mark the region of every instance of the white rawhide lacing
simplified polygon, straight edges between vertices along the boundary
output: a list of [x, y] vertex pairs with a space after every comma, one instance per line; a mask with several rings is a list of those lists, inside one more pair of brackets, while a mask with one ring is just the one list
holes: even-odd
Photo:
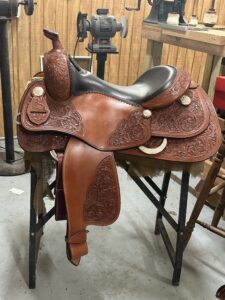
[[50, 154], [54, 160], [58, 162], [58, 158], [55, 150], [51, 150], [53, 151], [50, 151]]
[[149, 148], [144, 146], [140, 146], [139, 149], [141, 151], [146, 154], [153, 155], [155, 155], [160, 153], [166, 148], [167, 144], [167, 138], [164, 138], [160, 146], [155, 148]]

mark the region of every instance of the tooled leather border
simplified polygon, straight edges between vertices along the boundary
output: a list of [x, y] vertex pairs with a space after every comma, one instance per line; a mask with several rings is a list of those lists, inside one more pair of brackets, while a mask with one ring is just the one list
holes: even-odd
[[160, 137], [175, 138], [189, 138], [197, 135], [204, 131], [207, 127], [209, 123], [210, 115], [208, 105], [205, 105], [206, 97], [203, 93], [202, 88], [197, 88], [194, 90], [189, 90], [184, 94], [188, 96], [192, 99], [191, 105], [185, 107], [178, 101], [174, 102], [173, 104], [168, 107], [163, 108], [157, 111], [153, 111], [151, 122], [152, 136]]

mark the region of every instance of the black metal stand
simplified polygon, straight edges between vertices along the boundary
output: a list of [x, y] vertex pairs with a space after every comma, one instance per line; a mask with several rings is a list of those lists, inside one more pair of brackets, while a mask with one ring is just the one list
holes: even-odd
[[[165, 205], [170, 179], [171, 173], [165, 173], [163, 181], [162, 190], [157, 186], [150, 177], [145, 177], [144, 179], [153, 190], [159, 195], [160, 199], [158, 200], [153, 194], [147, 186], [138, 176], [134, 176], [129, 174], [133, 180], [139, 187], [154, 205], [157, 209], [157, 214], [155, 226], [155, 234], [161, 234], [164, 243], [174, 269], [172, 281], [172, 285], [179, 286], [182, 264], [184, 247], [183, 246], [184, 241], [183, 241], [185, 226], [186, 219], [187, 201], [188, 195], [189, 179], [190, 175], [187, 171], [182, 173], [179, 209], [178, 218], [178, 223], [174, 220], [164, 207]], [[163, 222], [163, 216], [171, 226], [176, 232], [176, 244], [175, 251], [166, 229]], [[135, 175], [134, 170], [132, 170], [133, 174]]]
[[8, 40], [8, 27], [7, 29], [8, 21], [6, 18], [0, 18], [0, 64], [1, 82], [2, 92], [3, 114], [4, 123], [5, 145], [5, 157], [0, 158], [0, 175], [4, 176], [15, 175], [19, 175], [25, 173], [25, 165], [22, 159], [15, 160], [14, 144], [13, 133], [13, 127], [11, 94], [10, 71], [9, 59]]
[[[144, 177], [145, 183], [137, 175], [136, 177], [133, 170], [133, 175], [128, 174], [154, 205], [157, 209], [157, 214], [155, 226], [155, 234], [161, 234], [163, 240], [174, 269], [173, 273], [172, 284], [176, 286], [179, 285], [182, 266], [184, 246], [183, 245], [183, 238], [185, 226], [189, 181], [189, 173], [185, 172], [182, 173], [179, 210], [178, 217], [178, 222], [175, 221], [164, 207], [165, 205], [171, 174], [170, 172], [164, 174], [163, 184], [161, 190], [150, 177]], [[55, 209], [54, 207], [45, 214], [37, 217], [33, 206], [33, 202], [37, 178], [35, 171], [31, 170], [31, 186], [30, 209], [30, 227], [29, 250], [29, 288], [33, 290], [36, 286], [36, 268], [41, 237], [43, 234], [43, 227], [51, 218], [55, 213]], [[169, 223], [176, 233], [176, 244], [175, 249], [173, 246], [163, 222], [163, 217]], [[159, 201], [148, 188], [150, 187], [159, 195]], [[55, 186], [55, 181], [50, 186], [51, 189]]]
[[0, 70], [1, 74], [2, 96], [3, 107], [4, 125], [5, 140], [6, 156], [6, 162], [11, 163], [15, 161], [14, 149], [13, 130], [12, 110], [11, 103], [11, 94], [10, 71], [9, 60], [8, 39], [7, 20], [0, 20]]
[[[33, 290], [36, 286], [36, 268], [40, 243], [41, 238], [43, 234], [43, 229], [44, 225], [48, 222], [55, 213], [55, 207], [54, 207], [46, 213], [43, 215], [37, 216], [35, 211], [34, 209], [33, 202], [37, 181], [37, 176], [34, 170], [32, 168], [31, 171], [31, 180], [30, 209], [30, 217], [29, 240], [29, 288]], [[49, 189], [53, 188], [55, 183], [53, 182]]]
[[86, 48], [88, 52], [92, 54], [96, 54], [97, 64], [97, 77], [98, 77], [103, 80], [104, 80], [105, 70], [105, 64], [107, 60], [107, 55], [110, 54], [117, 54], [120, 52], [114, 51], [93, 51], [89, 48]]
[[107, 53], [98, 53], [96, 54], [97, 62], [97, 76], [102, 79], [104, 79], [105, 69], [105, 64], [107, 60]]

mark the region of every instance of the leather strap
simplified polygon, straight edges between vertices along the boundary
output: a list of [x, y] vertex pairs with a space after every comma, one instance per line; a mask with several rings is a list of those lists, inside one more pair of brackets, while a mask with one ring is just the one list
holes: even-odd
[[66, 210], [64, 193], [63, 186], [63, 182], [62, 169], [64, 154], [62, 153], [58, 153], [57, 156], [58, 160], [57, 167], [56, 181], [55, 194], [55, 217], [56, 221], [66, 220], [67, 219]]
[[78, 265], [81, 257], [88, 253], [87, 240], [87, 233], [86, 226], [90, 224], [101, 225], [108, 225], [114, 222], [118, 217], [120, 209], [120, 198], [119, 187], [114, 157], [112, 152], [106, 152], [95, 149], [81, 141], [72, 137], [68, 143], [64, 156], [63, 167], [63, 181], [68, 221], [66, 241], [67, 245], [67, 254], [68, 258], [74, 265]]

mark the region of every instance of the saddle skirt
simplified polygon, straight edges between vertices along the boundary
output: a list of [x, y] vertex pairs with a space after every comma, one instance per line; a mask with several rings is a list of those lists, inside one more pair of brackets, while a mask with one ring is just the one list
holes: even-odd
[[58, 34], [44, 29], [45, 36], [51, 39], [53, 44], [53, 49], [45, 54], [44, 77], [33, 79], [26, 89], [20, 104], [18, 116], [18, 139], [21, 146], [27, 152], [44, 152], [54, 150], [63, 153], [61, 161], [58, 165], [58, 176], [57, 185], [64, 193], [56, 193], [65, 203], [66, 213], [68, 222], [66, 239], [67, 247], [67, 256], [72, 263], [78, 265], [81, 256], [87, 254], [87, 225], [110, 225], [118, 218], [120, 209], [120, 195], [114, 153], [171, 161], [190, 163], [194, 163], [206, 160], [217, 152], [221, 142], [221, 133], [215, 110], [209, 98], [200, 86], [192, 82], [188, 72], [168, 66], [161, 66], [155, 67], [146, 72], [130, 87], [117, 86], [106, 82], [83, 70], [69, 57], [59, 41]]

